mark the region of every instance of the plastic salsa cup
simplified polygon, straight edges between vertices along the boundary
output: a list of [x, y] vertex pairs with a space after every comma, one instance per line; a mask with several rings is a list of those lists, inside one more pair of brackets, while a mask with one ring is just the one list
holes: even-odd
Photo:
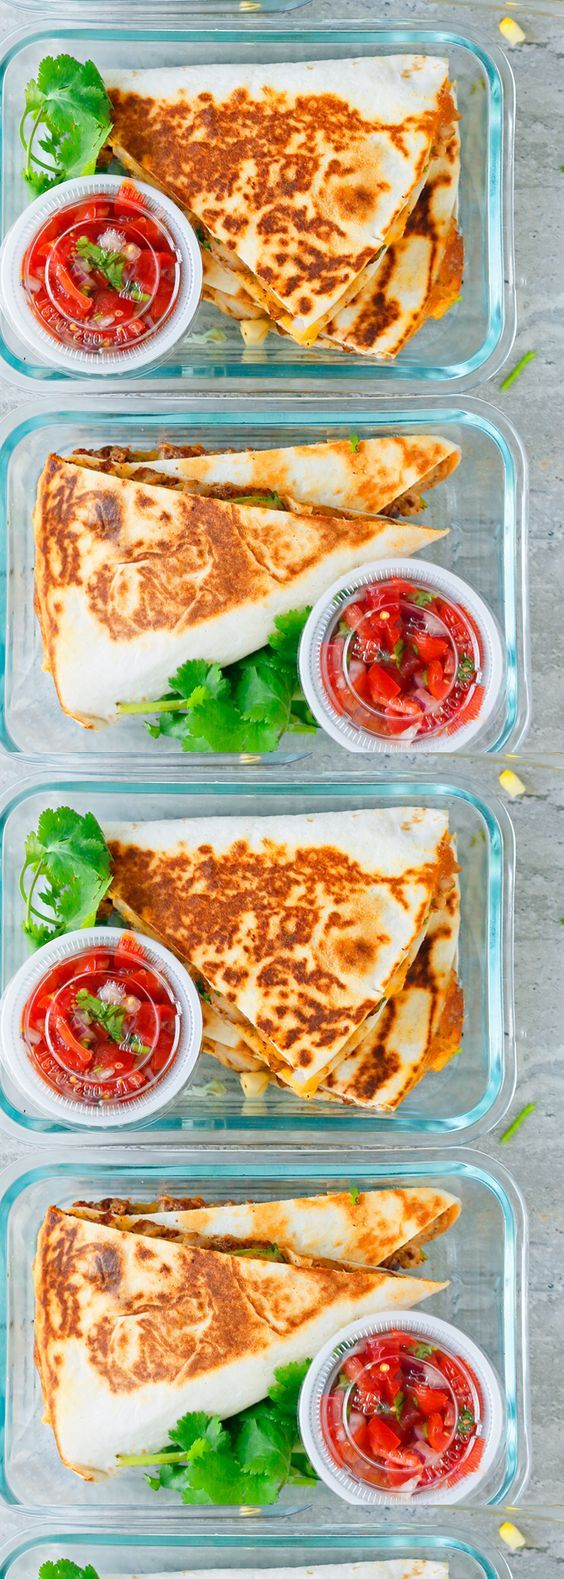
[[202, 270], [199, 243], [186, 217], [171, 200], [146, 185], [115, 176], [91, 176], [63, 183], [33, 201], [9, 231], [2, 249], [0, 278], [4, 311], [27, 344], [47, 361], [76, 373], [131, 370], [161, 358], [187, 328], [197, 308], [201, 291]]
[[299, 660], [302, 685], [312, 711], [325, 731], [351, 751], [452, 750], [465, 746], [484, 729], [499, 698], [504, 670], [503, 649], [496, 621], [484, 601], [458, 577], [436, 565], [405, 560], [378, 562], [360, 569], [334, 585], [312, 610], [302, 637]]
[[309, 1370], [300, 1399], [300, 1428], [304, 1445], [320, 1477], [345, 1500], [352, 1503], [383, 1503], [404, 1500], [456, 1502], [469, 1496], [487, 1473], [500, 1446], [504, 1411], [499, 1385], [488, 1360], [471, 1340], [448, 1323], [432, 1317], [394, 1312], [353, 1324], [325, 1346]]
[[135, 933], [112, 928], [94, 928], [87, 932], [77, 931], [44, 946], [21, 967], [4, 994], [0, 1027], [3, 1058], [21, 1089], [40, 1111], [92, 1127], [142, 1121], [163, 1108], [188, 1080], [200, 1050], [202, 1023], [199, 995], [187, 972], [167, 949]]

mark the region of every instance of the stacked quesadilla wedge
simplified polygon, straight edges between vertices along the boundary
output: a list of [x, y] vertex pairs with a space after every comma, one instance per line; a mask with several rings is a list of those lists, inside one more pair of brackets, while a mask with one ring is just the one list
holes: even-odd
[[271, 817], [231, 817], [111, 826], [105, 829], [113, 860], [111, 898], [123, 918], [173, 949], [203, 986], [204, 1049], [238, 1070], [259, 1068], [301, 1097], [321, 1096], [392, 1109], [442, 1052], [445, 1058], [458, 1047], [461, 1025], [461, 1002], [455, 975], [458, 928], [458, 890], [454, 849], [445, 814], [425, 808], [399, 808]]
[[[362, 340], [364, 355], [396, 354], [376, 330], [376, 304], [381, 284], [377, 277], [390, 249], [400, 242], [429, 178], [435, 180], [438, 160], [446, 164], [451, 219], [455, 211], [459, 158], [456, 108], [446, 60], [419, 54], [384, 57], [261, 64], [208, 65], [110, 73], [105, 78], [112, 105], [111, 149], [130, 172], [164, 190], [180, 204], [196, 226], [205, 260], [204, 294], [223, 311], [248, 324], [257, 320], [307, 347], [327, 332], [330, 342], [349, 350]], [[388, 292], [388, 310], [396, 318], [395, 341], [402, 343], [432, 309], [428, 253], [417, 259], [417, 310], [405, 289], [396, 302]], [[357, 323], [354, 335], [339, 315], [367, 289], [371, 290], [371, 345]], [[433, 266], [436, 275], [448, 232], [438, 235], [432, 218]]]
[[62, 1461], [85, 1479], [98, 1479], [116, 1469], [120, 1456], [155, 1450], [185, 1412], [201, 1410], [225, 1419], [265, 1397], [279, 1365], [306, 1360], [346, 1322], [379, 1310], [405, 1310], [446, 1285], [372, 1266], [380, 1251], [400, 1253], [408, 1240], [422, 1241], [444, 1231], [458, 1215], [459, 1202], [440, 1191], [414, 1190], [360, 1194], [356, 1227], [352, 1199], [339, 1196], [306, 1200], [162, 1211], [160, 1202], [146, 1205], [143, 1218], [110, 1209], [131, 1204], [106, 1202], [89, 1208], [80, 1203], [68, 1211], [49, 1208], [40, 1231], [34, 1267], [36, 1360], [43, 1392], [46, 1420], [52, 1427]]
[[157, 700], [168, 690], [170, 677], [190, 658], [228, 666], [264, 645], [277, 617], [314, 602], [337, 577], [370, 560], [408, 554], [435, 542], [443, 533], [394, 516], [420, 509], [419, 487], [434, 486], [459, 463], [456, 447], [435, 436], [358, 441], [357, 452], [347, 441], [276, 451], [229, 455], [131, 459], [129, 451], [47, 458], [39, 485], [34, 515], [36, 606], [42, 635], [45, 667], [52, 675], [63, 710], [89, 728], [117, 718], [119, 706]]

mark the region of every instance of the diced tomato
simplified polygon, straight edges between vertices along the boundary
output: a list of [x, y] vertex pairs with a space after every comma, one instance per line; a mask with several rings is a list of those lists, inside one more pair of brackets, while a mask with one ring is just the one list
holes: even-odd
[[[160, 226], [146, 213], [140, 213], [137, 211], [135, 215], [134, 224], [134, 229], [152, 245], [156, 249], [162, 245], [162, 231]], [[117, 219], [118, 225], [120, 221], [120, 216], [118, 212]]]
[[437, 1411], [444, 1413], [450, 1403], [450, 1397], [448, 1393], [431, 1387], [419, 1382], [413, 1389], [413, 1397], [422, 1414], [428, 1416]]
[[73, 210], [73, 225], [85, 225], [93, 221], [109, 219], [112, 211], [111, 200], [101, 195], [93, 195], [90, 199], [78, 204]]
[[341, 1371], [347, 1378], [349, 1382], [355, 1382], [361, 1377], [365, 1369], [364, 1362], [358, 1356], [351, 1354], [345, 1358], [341, 1366]]
[[401, 1437], [386, 1421], [382, 1416], [374, 1415], [368, 1423], [368, 1432], [370, 1448], [375, 1457], [386, 1457], [401, 1446]]
[[443, 1453], [449, 1445], [451, 1434], [446, 1428], [441, 1412], [435, 1411], [430, 1413], [427, 1419], [427, 1439], [433, 1450], [439, 1453]]
[[419, 653], [424, 662], [437, 658], [443, 659], [448, 655], [449, 649], [449, 643], [445, 640], [433, 636], [423, 631], [417, 633], [417, 645]]
[[376, 703], [387, 702], [391, 701], [401, 693], [401, 685], [381, 664], [373, 663], [368, 672], [368, 687], [371, 698]]
[[364, 612], [360, 604], [354, 602], [349, 604], [340, 611], [340, 619], [351, 629], [355, 630], [362, 624], [365, 618]]
[[427, 671], [427, 688], [434, 699], [441, 701], [448, 695], [450, 688], [450, 682], [444, 673], [441, 661], [437, 658], [433, 658], [428, 662]]
[[64, 1046], [71, 1068], [87, 1069], [92, 1061], [92, 1050], [84, 1046], [74, 1034], [61, 1012], [55, 1008], [53, 1016], [55, 1033]]
[[76, 285], [68, 269], [60, 259], [56, 258], [54, 264], [54, 275], [58, 289], [72, 306], [73, 310], [78, 313], [81, 318], [88, 318], [94, 310], [94, 301]]
[[420, 704], [413, 698], [403, 694], [398, 694], [386, 709], [386, 717], [392, 717], [396, 714], [401, 714], [408, 722], [413, 722], [422, 716], [422, 709]]

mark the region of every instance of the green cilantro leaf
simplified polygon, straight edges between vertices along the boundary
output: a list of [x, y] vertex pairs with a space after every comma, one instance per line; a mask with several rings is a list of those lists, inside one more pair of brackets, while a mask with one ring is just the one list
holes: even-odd
[[392, 655], [398, 668], [399, 668], [402, 660], [405, 649], [405, 642], [403, 638], [399, 638], [394, 645]]
[[188, 701], [196, 688], [205, 684], [213, 696], [219, 696], [229, 693], [229, 682], [224, 678], [219, 664], [211, 664], [204, 660], [195, 659], [186, 661], [170, 679], [171, 690]]
[[349, 442], [354, 453], [358, 451], [360, 443], [359, 435], [355, 433], [351, 433], [349, 436]]
[[470, 1408], [464, 1408], [459, 1412], [456, 1430], [456, 1436], [463, 1438], [467, 1438], [472, 1432], [475, 1427], [476, 1423], [474, 1415]]
[[355, 1206], [359, 1198], [360, 1194], [360, 1190], [355, 1184], [350, 1188], [349, 1192], [350, 1198]]
[[20, 140], [25, 151], [24, 179], [33, 192], [38, 193], [77, 175], [93, 173], [100, 152], [111, 131], [111, 105], [100, 73], [92, 61], [81, 63], [69, 55], [63, 54], [56, 57], [46, 57], [40, 63], [36, 78], [28, 83], [25, 90], [24, 110], [19, 127]]
[[417, 1342], [409, 1345], [415, 1357], [419, 1359], [425, 1359], [430, 1358], [434, 1351], [433, 1346], [423, 1342]]
[[102, 831], [95, 817], [90, 812], [82, 815], [67, 807], [60, 807], [54, 810], [48, 808], [40, 814], [37, 831], [29, 833], [25, 846], [25, 859], [20, 876], [20, 890], [26, 906], [23, 930], [36, 946], [69, 931], [93, 925], [100, 905], [110, 886], [111, 878], [110, 854]]
[[297, 657], [301, 636], [311, 610], [309, 606], [305, 608], [292, 610], [285, 614], [276, 617], [274, 623], [274, 631], [269, 635], [268, 642], [269, 647], [273, 648], [284, 661], [289, 664], [295, 664]]
[[275, 1369], [275, 1380], [270, 1386], [268, 1396], [283, 1413], [292, 1416], [296, 1413], [300, 1391], [310, 1366], [311, 1360], [289, 1362], [287, 1365]]
[[433, 600], [434, 594], [424, 589], [419, 589], [418, 591], [407, 594], [409, 601], [420, 607], [424, 607], [429, 605]]
[[76, 1003], [79, 1009], [88, 1016], [89, 1020], [94, 1020], [101, 1025], [110, 1039], [119, 1044], [123, 1038], [123, 1030], [127, 1009], [122, 1005], [105, 1001], [94, 995], [90, 994], [86, 988], [80, 988], [76, 993]]

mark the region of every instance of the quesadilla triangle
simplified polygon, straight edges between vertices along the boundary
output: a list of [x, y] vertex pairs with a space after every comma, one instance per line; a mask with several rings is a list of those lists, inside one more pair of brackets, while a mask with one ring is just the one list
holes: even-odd
[[384, 1263], [402, 1264], [402, 1252], [407, 1251], [409, 1266], [417, 1264], [420, 1247], [448, 1230], [460, 1213], [460, 1202], [447, 1192], [421, 1187], [353, 1193], [349, 1191], [295, 1199], [164, 1209], [157, 1203], [134, 1210], [111, 1211], [112, 1202], [90, 1207], [77, 1203], [69, 1215], [85, 1215], [89, 1220], [109, 1222], [125, 1231], [159, 1235], [162, 1230], [182, 1236], [182, 1242], [222, 1252], [252, 1254], [266, 1253], [270, 1258], [292, 1261], [293, 1255], [314, 1265], [334, 1265], [352, 1269], [359, 1267], [381, 1268]]
[[349, 1321], [381, 1310], [404, 1310], [446, 1286], [418, 1278], [379, 1271], [295, 1266], [190, 1247], [163, 1239], [151, 1239], [74, 1217], [51, 1206], [42, 1224], [34, 1266], [36, 1352], [47, 1421], [52, 1427], [63, 1463], [89, 1481], [115, 1471], [119, 1455], [158, 1450], [169, 1431], [186, 1412], [202, 1410], [225, 1418], [265, 1397], [279, 1365], [311, 1356]]
[[[355, 1046], [353, 1037], [343, 1058], [319, 1085], [318, 1097], [392, 1113], [429, 1071], [441, 1069], [460, 1048], [464, 1014], [464, 998], [456, 973], [460, 919], [460, 889], [455, 873], [445, 882], [432, 907], [426, 932], [400, 991], [365, 1021]], [[245, 1029], [227, 1018], [223, 1004], [220, 1010], [203, 1001], [204, 1031], [202, 1050], [224, 1066], [240, 1073], [259, 1071], [264, 1065], [245, 1039]]]
[[44, 667], [51, 672], [62, 708], [88, 728], [114, 719], [121, 704], [161, 698], [171, 676], [187, 659], [197, 658], [228, 665], [263, 646], [278, 615], [311, 603], [340, 576], [361, 563], [415, 551], [442, 535], [415, 524], [371, 516], [301, 515], [188, 494], [91, 470], [51, 455], [40, 479], [34, 515], [36, 604], [44, 647]]
[[407, 974], [402, 990], [371, 1019], [364, 1035], [357, 1045], [327, 1076], [317, 1095], [385, 1112], [393, 1112], [430, 1069], [440, 1068], [459, 1050], [463, 1024], [463, 994], [457, 980], [456, 969], [460, 923], [460, 892], [457, 876], [453, 873], [439, 894], [432, 908], [426, 933]]
[[323, 343], [340, 346], [347, 351], [384, 360], [394, 358], [428, 318], [441, 318], [459, 296], [463, 275], [463, 244], [457, 227], [456, 213], [460, 168], [460, 142], [457, 129], [453, 127], [445, 137], [442, 147], [432, 160], [424, 187], [408, 220], [404, 233], [366, 273], [363, 285], [352, 301], [340, 309], [323, 332]]
[[268, 1067], [301, 1095], [311, 1095], [342, 1056], [348, 1041], [384, 1000], [399, 991], [426, 930], [434, 897], [456, 866], [445, 814], [431, 808], [401, 806], [394, 808], [265, 817], [221, 817], [105, 826], [113, 861], [111, 897], [122, 917], [168, 945], [259, 1034], [252, 1046]]
[[213, 257], [240, 272], [242, 286], [269, 317], [301, 344], [312, 343], [336, 309], [359, 290], [366, 269], [403, 230], [445, 126], [451, 126], [457, 118], [448, 80], [448, 61], [418, 54], [379, 57], [267, 64], [224, 64], [106, 73], [105, 82], [112, 103], [111, 149], [130, 172], [162, 188], [187, 212]]
[[[264, 500], [277, 497], [280, 505], [295, 512], [319, 509], [375, 517], [394, 505], [394, 515], [404, 516], [422, 508], [420, 493], [444, 481], [460, 463], [459, 447], [436, 435], [378, 437], [362, 440], [355, 437], [270, 450], [250, 450], [177, 457], [136, 460], [134, 454], [123, 460], [107, 458], [107, 469], [121, 475], [151, 481], [151, 475], [176, 481], [194, 492], [213, 490], [214, 496], [233, 497], [236, 502], [252, 504], [254, 491]], [[78, 452], [70, 458], [75, 464], [92, 465], [93, 457], [86, 452]]]

